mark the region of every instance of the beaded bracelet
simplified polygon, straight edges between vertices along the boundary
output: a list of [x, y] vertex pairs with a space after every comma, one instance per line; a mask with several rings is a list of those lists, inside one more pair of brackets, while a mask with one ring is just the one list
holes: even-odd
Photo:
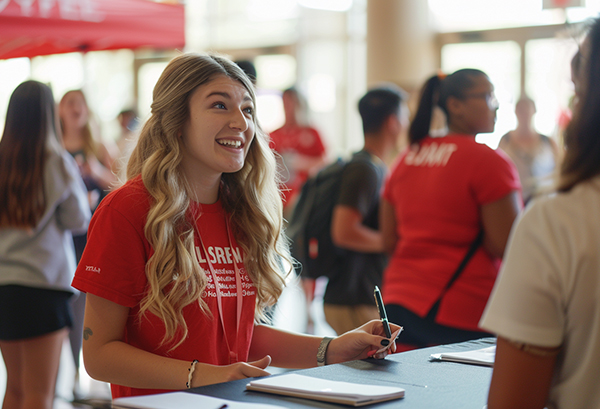
[[188, 380], [186, 383], [187, 390], [191, 388], [192, 379], [194, 370], [195, 370], [196, 364], [200, 361], [196, 360], [193, 360], [189, 369], [188, 370], [189, 372], [188, 376]]

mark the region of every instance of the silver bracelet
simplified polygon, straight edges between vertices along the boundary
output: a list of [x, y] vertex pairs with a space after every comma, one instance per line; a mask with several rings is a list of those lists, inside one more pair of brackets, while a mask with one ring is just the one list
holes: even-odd
[[334, 338], [328, 337], [324, 337], [321, 342], [318, 348], [317, 353], [317, 366], [325, 366], [326, 364], [326, 354], [329, 344], [332, 340]]

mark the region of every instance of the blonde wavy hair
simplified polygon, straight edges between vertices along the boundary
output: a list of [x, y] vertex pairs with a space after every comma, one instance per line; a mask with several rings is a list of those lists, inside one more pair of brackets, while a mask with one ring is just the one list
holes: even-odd
[[[207, 278], [200, 266], [195, 254], [194, 233], [194, 221], [189, 209], [190, 201], [188, 185], [180, 166], [182, 158], [181, 133], [190, 115], [189, 102], [194, 90], [222, 75], [240, 82], [247, 90], [256, 106], [256, 99], [252, 84], [240, 68], [228, 59], [219, 56], [187, 53], [174, 58], [165, 69], [154, 88], [151, 115], [145, 124], [127, 166], [127, 178], [132, 179], [140, 175], [153, 200], [145, 223], [145, 235], [155, 251], [145, 267], [150, 289], [141, 304], [140, 317], [149, 311], [162, 319], [166, 329], [162, 343], [175, 342], [173, 349], [182, 343], [189, 332], [181, 310], [190, 303], [198, 302], [206, 313], [210, 314], [201, 295], [207, 284]], [[282, 291], [291, 266], [288, 242], [283, 233], [282, 203], [274, 154], [269, 147], [269, 137], [260, 128], [254, 116], [256, 132], [242, 169], [236, 172], [222, 175], [220, 198], [229, 216], [233, 234], [245, 253], [244, 266], [257, 290], [256, 318], [264, 318], [265, 308], [275, 303]]]

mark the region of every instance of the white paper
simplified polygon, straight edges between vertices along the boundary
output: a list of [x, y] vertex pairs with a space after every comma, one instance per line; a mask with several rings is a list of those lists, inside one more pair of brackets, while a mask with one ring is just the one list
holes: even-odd
[[258, 380], [252, 381], [247, 385], [247, 389], [258, 390], [286, 395], [303, 397], [311, 399], [326, 400], [348, 404], [364, 404], [384, 400], [396, 399], [404, 396], [404, 389], [398, 387], [360, 384], [339, 381], [335, 381], [296, 374], [286, 374], [278, 376], [269, 377]]
[[118, 398], [113, 400], [113, 408], [120, 408], [151, 409], [216, 409], [222, 408], [225, 404], [227, 409], [284, 409], [284, 407], [264, 404], [258, 404], [233, 401], [191, 393], [183, 392], [174, 392], [169, 393], [150, 395]]
[[447, 361], [474, 364], [489, 366], [493, 366], [495, 358], [496, 345], [476, 350], [460, 352], [450, 352], [434, 354], [430, 356], [430, 360]]

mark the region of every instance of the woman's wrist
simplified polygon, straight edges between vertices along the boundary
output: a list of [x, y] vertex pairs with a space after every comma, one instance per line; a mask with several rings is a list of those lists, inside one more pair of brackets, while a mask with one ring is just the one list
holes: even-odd
[[329, 345], [333, 338], [329, 337], [324, 337], [321, 341], [321, 342], [318, 348], [317, 353], [316, 360], [317, 358], [317, 366], [324, 366], [328, 364], [327, 357], [327, 353]]
[[197, 365], [199, 361], [197, 360], [193, 360], [191, 363], [189, 368], [188, 369], [188, 376], [186, 384], [186, 388], [189, 389], [190, 389], [194, 386], [192, 386], [193, 375], [195, 371], [196, 365]]

